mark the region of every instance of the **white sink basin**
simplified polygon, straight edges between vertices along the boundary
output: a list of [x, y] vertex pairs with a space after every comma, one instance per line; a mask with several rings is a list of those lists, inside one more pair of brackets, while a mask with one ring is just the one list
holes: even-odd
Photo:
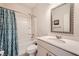
[[66, 43], [64, 40], [55, 38], [48, 38], [46, 39], [51, 40], [61, 43]]

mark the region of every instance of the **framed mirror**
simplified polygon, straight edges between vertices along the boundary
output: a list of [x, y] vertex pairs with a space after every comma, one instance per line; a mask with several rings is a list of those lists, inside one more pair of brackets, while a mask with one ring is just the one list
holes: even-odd
[[74, 13], [73, 15], [74, 9], [74, 4], [70, 3], [66, 3], [62, 4], [58, 6], [57, 7], [52, 9], [51, 12], [51, 32], [65, 33], [69, 33], [73, 34], [73, 20], [74, 18], [73, 17]]

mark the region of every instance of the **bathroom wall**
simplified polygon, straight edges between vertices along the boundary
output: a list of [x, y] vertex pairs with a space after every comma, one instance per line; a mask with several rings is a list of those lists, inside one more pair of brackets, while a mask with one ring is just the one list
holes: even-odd
[[70, 34], [58, 33], [54, 33], [49, 30], [51, 30], [51, 26], [50, 19], [51, 21], [50, 17], [51, 18], [50, 14], [51, 16], [50, 11], [51, 13], [51, 8], [53, 8], [58, 5], [60, 4], [51, 4], [53, 5], [47, 4], [42, 4], [33, 10], [33, 14], [36, 15], [37, 19], [37, 28], [38, 36], [52, 35], [53, 36], [57, 35], [61, 35], [63, 39], [64, 38], [70, 39], [77, 40], [79, 41], [79, 27], [78, 29], [79, 25], [79, 4], [75, 3], [77, 4], [74, 4], [74, 23], [73, 21], [74, 25], [74, 34]]
[[[19, 55], [22, 55], [26, 53], [27, 44], [29, 43], [30, 40], [30, 35], [29, 34], [31, 34], [31, 18], [30, 15], [28, 15], [28, 13], [31, 13], [31, 10], [26, 7], [24, 7], [18, 4], [0, 4], [1, 7], [4, 7], [9, 9], [11, 9], [16, 11], [18, 11], [18, 12], [15, 12], [15, 15], [16, 15], [17, 32], [18, 34], [17, 34], [17, 38], [18, 38], [18, 48], [20, 49], [18, 51], [19, 52]], [[26, 14], [27, 16], [23, 15]], [[18, 12], [21, 12], [21, 13], [18, 13]], [[23, 13], [25, 13], [23, 14]], [[21, 14], [22, 13], [22, 14]]]

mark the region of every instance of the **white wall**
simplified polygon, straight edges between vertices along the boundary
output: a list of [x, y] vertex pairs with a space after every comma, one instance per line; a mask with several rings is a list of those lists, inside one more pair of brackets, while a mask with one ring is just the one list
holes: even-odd
[[[37, 22], [37, 34], [40, 36], [48, 34], [49, 29], [48, 28], [49, 25], [48, 24], [49, 22], [47, 18], [46, 20], [47, 17], [45, 16], [47, 15], [46, 12], [47, 14], [48, 4], [39, 4], [42, 6], [39, 6], [33, 10], [33, 14], [36, 16]], [[45, 28], [46, 28], [46, 29], [45, 30]], [[48, 22], [48, 23], [47, 23], [47, 22]]]
[[50, 22], [51, 18], [50, 20], [51, 17], [50, 14], [51, 16], [50, 11], [51, 13], [51, 8], [53, 8], [59, 4], [50, 5], [48, 4], [41, 4], [41, 5], [33, 10], [33, 14], [37, 16], [37, 24], [38, 22], [37, 27], [38, 34], [39, 36], [50, 35], [60, 35], [64, 38], [72, 39], [77, 40], [79, 40], [79, 27], [78, 29], [79, 25], [79, 4], [75, 4], [74, 7], [74, 34], [67, 34], [55, 33], [51, 32], [53, 33], [50, 32], [51, 26]]

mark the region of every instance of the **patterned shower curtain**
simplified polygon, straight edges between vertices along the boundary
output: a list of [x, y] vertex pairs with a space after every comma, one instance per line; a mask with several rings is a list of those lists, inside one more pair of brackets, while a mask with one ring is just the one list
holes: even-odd
[[17, 44], [17, 38], [16, 27], [16, 23], [15, 12], [12, 10], [11, 10], [4, 8], [0, 7], [0, 50], [3, 50], [4, 52], [4, 56], [14, 56], [18, 55], [18, 50], [17, 47], [18, 49]]

